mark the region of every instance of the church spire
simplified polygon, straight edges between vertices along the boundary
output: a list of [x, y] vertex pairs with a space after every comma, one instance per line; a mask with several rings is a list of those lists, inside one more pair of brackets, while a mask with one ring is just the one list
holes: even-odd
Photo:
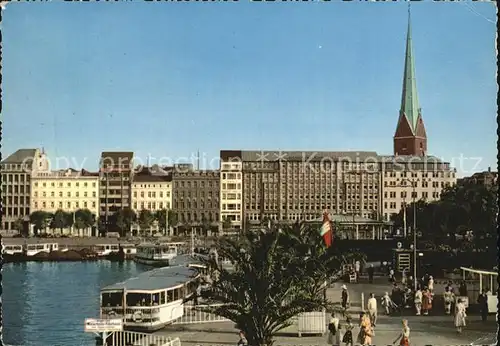
[[402, 93], [401, 110], [400, 108], [401, 115], [404, 115], [408, 121], [414, 134], [416, 130], [418, 118], [420, 112], [420, 108], [418, 100], [417, 88], [416, 84], [415, 65], [413, 53], [411, 33], [411, 26], [410, 5], [408, 8], [408, 26], [406, 44], [406, 48], [404, 72]]

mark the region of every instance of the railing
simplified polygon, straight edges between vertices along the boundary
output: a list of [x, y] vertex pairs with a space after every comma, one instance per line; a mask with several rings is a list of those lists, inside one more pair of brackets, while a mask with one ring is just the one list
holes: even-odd
[[[190, 305], [184, 304], [184, 312], [182, 317], [172, 323], [175, 324], [184, 324], [205, 323], [222, 322], [231, 321], [226, 318], [209, 313], [201, 311], [199, 310], [205, 307], [208, 307], [208, 305]], [[210, 306], [222, 306], [222, 304], [216, 304]]]
[[175, 338], [173, 339], [169, 337], [161, 335], [155, 335], [144, 333], [126, 331], [122, 332], [116, 332], [112, 333], [108, 339], [108, 342], [111, 342], [110, 346], [181, 346], [181, 342], [179, 338]]

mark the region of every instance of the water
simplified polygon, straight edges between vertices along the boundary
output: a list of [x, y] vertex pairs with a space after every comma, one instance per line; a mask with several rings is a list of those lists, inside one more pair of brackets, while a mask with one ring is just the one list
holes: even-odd
[[16, 263], [4, 264], [2, 271], [3, 277], [3, 342], [8, 345], [33, 346], [51, 345], [56, 346], [95, 346], [95, 335], [91, 333], [84, 333], [84, 318], [99, 318], [99, 291], [101, 287], [122, 281], [151, 268], [129, 261], [122, 264], [108, 261], [96, 262], [68, 262], [64, 263], [46, 262]]

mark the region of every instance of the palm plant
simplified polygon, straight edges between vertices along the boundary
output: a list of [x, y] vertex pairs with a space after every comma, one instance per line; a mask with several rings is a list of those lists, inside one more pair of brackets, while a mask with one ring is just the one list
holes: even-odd
[[330, 267], [340, 262], [331, 250], [325, 250], [317, 230], [302, 226], [297, 229], [285, 226], [279, 232], [268, 229], [252, 232], [244, 232], [239, 240], [228, 238], [219, 239], [216, 246], [219, 257], [231, 260], [235, 270], [227, 270], [213, 258], [208, 259], [205, 263], [212, 273], [210, 288], [202, 293], [202, 297], [206, 299], [208, 305], [199, 309], [228, 318], [244, 331], [250, 345], [273, 345], [275, 333], [291, 325], [291, 319], [301, 313], [331, 308], [332, 305], [320, 291], [330, 272]]

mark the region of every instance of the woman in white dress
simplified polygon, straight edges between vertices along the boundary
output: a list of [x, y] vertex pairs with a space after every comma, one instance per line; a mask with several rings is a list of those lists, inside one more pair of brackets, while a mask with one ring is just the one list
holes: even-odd
[[462, 332], [462, 328], [466, 326], [466, 316], [467, 318], [466, 312], [466, 308], [464, 303], [462, 299], [459, 299], [455, 307], [455, 327], [457, 328], [457, 332], [460, 333]]
[[336, 345], [340, 346], [342, 338], [341, 337], [340, 324], [340, 320], [335, 315], [335, 313], [332, 313], [330, 321], [328, 325], [328, 330], [329, 330], [327, 343], [330, 345]]

